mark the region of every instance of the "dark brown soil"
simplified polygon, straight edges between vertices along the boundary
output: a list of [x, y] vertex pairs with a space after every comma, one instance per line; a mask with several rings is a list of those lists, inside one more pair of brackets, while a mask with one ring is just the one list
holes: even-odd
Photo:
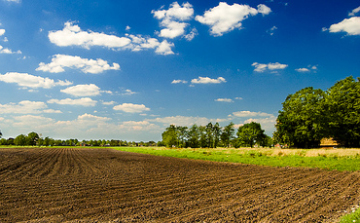
[[332, 222], [360, 200], [360, 172], [344, 172], [297, 168], [275, 168], [236, 164], [229, 164], [150, 156], [116, 151], [109, 149], [58, 148], [15, 148], [11, 149], [0, 149], [0, 222], [203, 222]]

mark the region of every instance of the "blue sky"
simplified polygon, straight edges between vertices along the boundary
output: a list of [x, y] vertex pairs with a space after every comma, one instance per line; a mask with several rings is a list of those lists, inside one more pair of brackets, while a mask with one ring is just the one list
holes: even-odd
[[339, 80], [351, 75], [358, 77], [360, 70], [360, 2], [353, 0], [330, 0], [312, 1], [306, 0], [230, 1], [222, 2], [210, 0], [174, 1], [153, 1], [137, 0], [131, 1], [89, 0], [85, 1], [21, 0], [0, 0], [0, 128], [5, 138], [12, 137], [34, 131], [53, 138], [104, 139], [119, 139], [135, 141], [161, 140], [161, 133], [171, 124], [187, 126], [219, 122], [222, 127], [232, 122], [237, 126], [254, 121], [261, 123], [267, 134], [272, 136], [277, 115], [287, 95], [309, 86], [326, 90]]

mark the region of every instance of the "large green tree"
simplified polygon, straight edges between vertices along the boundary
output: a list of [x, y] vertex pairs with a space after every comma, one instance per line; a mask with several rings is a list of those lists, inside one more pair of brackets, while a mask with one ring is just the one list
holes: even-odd
[[256, 144], [258, 144], [262, 146], [265, 138], [266, 138], [266, 135], [264, 134], [264, 130], [262, 129], [260, 124], [255, 122], [251, 122], [243, 125], [238, 128], [237, 137], [238, 135], [237, 142], [238, 146], [248, 146], [252, 147]]
[[281, 143], [286, 144], [291, 147], [308, 148], [320, 146], [320, 141], [326, 133], [326, 129], [324, 123], [326, 123], [326, 111], [324, 108], [324, 103], [325, 93], [320, 89], [313, 89], [311, 86], [298, 91], [294, 94], [290, 94], [283, 103], [283, 110], [278, 112], [279, 113], [276, 125], [277, 132], [275, 135], [277, 141]]
[[162, 140], [166, 147], [178, 146], [178, 140], [176, 126], [174, 125], [170, 125], [170, 126], [166, 128], [166, 129], [162, 134]]
[[360, 80], [358, 77], [357, 81], [351, 76], [338, 82], [327, 91], [327, 96], [325, 101], [325, 105], [327, 112], [328, 123], [327, 127], [328, 131], [328, 135], [332, 137], [336, 140], [343, 145], [347, 147], [360, 147]]

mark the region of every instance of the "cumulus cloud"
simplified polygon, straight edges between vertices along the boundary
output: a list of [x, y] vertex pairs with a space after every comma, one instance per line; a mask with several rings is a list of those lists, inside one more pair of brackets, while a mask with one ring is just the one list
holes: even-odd
[[60, 99], [62, 100], [56, 99], [51, 99], [46, 102], [51, 104], [53, 103], [63, 105], [75, 105], [88, 107], [92, 107], [96, 105], [97, 101], [90, 99], [92, 98], [88, 98], [72, 99], [69, 98], [65, 99]]
[[219, 99], [215, 99], [215, 101], [220, 102], [225, 102], [230, 103], [235, 102], [231, 99], [227, 98], [217, 98]]
[[105, 105], [114, 105], [115, 103], [115, 101], [111, 101], [107, 102], [103, 101], [102, 104]]
[[156, 11], [152, 9], [152, 14], [154, 14], [154, 17], [160, 20], [161, 20], [160, 25], [165, 28], [161, 30], [159, 34], [160, 37], [170, 38], [172, 39], [185, 34], [185, 29], [189, 24], [182, 21], [186, 21], [189, 20], [193, 17], [194, 11], [194, 10], [191, 4], [187, 2], [182, 4], [182, 6], [181, 6], [176, 2], [175, 2], [171, 4], [168, 10], [161, 9]]
[[99, 87], [94, 84], [85, 84], [83, 85], [78, 85], [66, 88], [66, 89], [61, 90], [61, 92], [72, 95], [73, 96], [81, 97], [84, 96], [95, 96], [100, 95], [101, 92]]
[[34, 101], [25, 100], [18, 103], [19, 104], [14, 103], [4, 104], [5, 105], [0, 104], [0, 114], [7, 114], [5, 113], [14, 114], [36, 114], [44, 112], [44, 109], [47, 109], [47, 105], [44, 102]]
[[165, 40], [160, 43], [157, 39], [148, 37], [143, 37], [140, 35], [130, 35], [128, 34], [124, 37], [120, 37], [113, 35], [108, 35], [108, 34], [90, 31], [82, 31], [80, 27], [76, 25], [71, 22], [65, 22], [63, 30], [50, 31], [48, 35], [50, 42], [58, 46], [64, 47], [69, 46], [78, 46], [87, 49], [91, 47], [97, 46], [104, 47], [115, 50], [123, 50], [128, 49], [134, 51], [139, 51], [147, 49], [154, 49], [157, 54], [163, 55], [167, 55], [174, 54], [171, 49], [174, 45], [173, 43], [170, 43]]
[[229, 116], [242, 117], [254, 117], [259, 116], [264, 117], [268, 116], [272, 116], [274, 115], [262, 112], [258, 112], [244, 111], [236, 111], [238, 112], [234, 112]]
[[111, 118], [103, 117], [95, 116], [90, 114], [84, 113], [86, 114], [80, 115], [78, 116], [78, 120], [85, 121], [107, 121], [111, 120]]
[[271, 71], [284, 69], [289, 66], [286, 64], [281, 64], [278, 62], [275, 63], [261, 64], [257, 62], [255, 62], [251, 65], [255, 67], [254, 71], [257, 72], [263, 72], [267, 70], [271, 70]]
[[78, 56], [74, 56], [58, 54], [52, 57], [51, 63], [46, 64], [42, 62], [40, 63], [38, 68], [35, 70], [39, 71], [40, 70], [45, 72], [58, 73], [63, 72], [66, 70], [63, 68], [67, 67], [75, 69], [81, 69], [82, 72], [86, 73], [90, 73], [94, 74], [101, 73], [107, 70], [118, 70], [120, 69], [120, 65], [116, 63], [113, 63], [113, 66], [110, 66], [107, 61], [100, 59], [92, 60], [94, 59], [88, 59], [82, 58]]
[[179, 126], [190, 126], [194, 124], [200, 125], [204, 125], [208, 124], [211, 120], [207, 118], [203, 117], [195, 117], [177, 116], [169, 116], [171, 117], [166, 117], [151, 119], [147, 119], [147, 121], [154, 122], [163, 123], [161, 124], [168, 125], [173, 124]]
[[345, 32], [349, 35], [360, 35], [360, 17], [350, 17], [352, 18], [345, 19], [342, 21], [336, 24], [331, 25], [329, 29], [329, 32], [334, 33], [341, 32]]
[[148, 108], [143, 104], [138, 104], [126, 103], [122, 103], [124, 104], [118, 105], [113, 107], [114, 110], [121, 111], [129, 113], [140, 113], [146, 111], [150, 111], [150, 108]]
[[5, 29], [0, 29], [0, 36], [1, 36], [5, 34]]
[[174, 80], [170, 83], [173, 84], [181, 84], [179, 83], [185, 84], [189, 82], [185, 80], [183, 80], [177, 79], [179, 80]]
[[309, 72], [311, 71], [307, 68], [299, 68], [294, 70], [298, 71], [296, 72]]
[[20, 50], [16, 51], [12, 51], [11, 49], [7, 48], [2, 48], [4, 47], [0, 45], [0, 54], [22, 54], [22, 52]]
[[201, 23], [207, 25], [211, 27], [210, 30], [211, 35], [216, 36], [221, 36], [225, 33], [231, 31], [235, 29], [240, 29], [242, 26], [242, 21], [246, 19], [250, 16], [254, 16], [260, 13], [263, 15], [268, 15], [271, 11], [271, 9], [265, 5], [261, 4], [257, 6], [257, 9], [251, 7], [247, 5], [241, 5], [237, 4], [229, 5], [224, 2], [220, 2], [219, 5], [205, 12], [203, 16], [196, 16], [194, 19]]
[[226, 83], [226, 82], [225, 78], [221, 77], [219, 77], [216, 79], [212, 79], [208, 77], [198, 77], [198, 79], [192, 79], [191, 82], [193, 84], [215, 84]]
[[130, 96], [135, 94], [138, 92], [133, 92], [133, 91], [129, 89], [125, 89], [127, 90], [124, 90], [124, 92], [120, 94], [126, 96]]
[[36, 76], [25, 73], [10, 72], [5, 74], [0, 74], [0, 81], [2, 81], [6, 83], [14, 83], [22, 87], [29, 88], [44, 88], [48, 89], [57, 86], [65, 86], [72, 85], [72, 82], [68, 81], [69, 80], [61, 81], [62, 80], [55, 81], [52, 79], [40, 77], [41, 76]]

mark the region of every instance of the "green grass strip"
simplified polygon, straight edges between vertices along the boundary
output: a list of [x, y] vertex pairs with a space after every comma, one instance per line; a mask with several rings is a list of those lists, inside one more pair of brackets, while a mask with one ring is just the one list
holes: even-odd
[[194, 159], [199, 160], [205, 160], [221, 162], [227, 162], [259, 165], [263, 166], [284, 167], [304, 167], [317, 168], [329, 170], [348, 171], [356, 171], [360, 170], [360, 156], [347, 156], [343, 157], [339, 156], [323, 156], [307, 157], [299, 155], [276, 155], [274, 156], [254, 150], [250, 150], [243, 154], [239, 154], [230, 149], [221, 151], [208, 149], [162, 149], [147, 147], [148, 148], [130, 147], [113, 147], [113, 149], [130, 152], [170, 157]]
[[354, 212], [350, 214], [346, 215], [341, 218], [340, 219], [339, 223], [351, 223], [358, 222], [356, 223], [360, 222], [360, 208], [358, 209]]

